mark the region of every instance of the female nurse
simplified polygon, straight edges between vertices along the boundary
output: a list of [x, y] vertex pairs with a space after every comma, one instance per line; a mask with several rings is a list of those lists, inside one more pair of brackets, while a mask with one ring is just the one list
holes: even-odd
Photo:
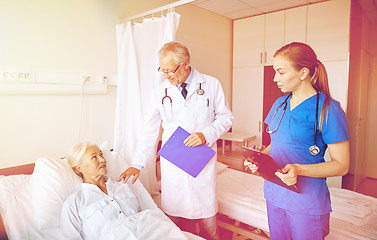
[[[319, 60], [311, 47], [303, 43], [294, 42], [284, 46], [275, 53], [273, 66], [276, 72], [274, 79], [280, 89], [286, 95], [276, 100], [265, 120], [268, 125], [267, 131], [271, 137], [271, 144], [263, 151], [272, 157], [283, 170], [275, 173], [282, 181], [288, 185], [296, 184], [302, 193], [297, 193], [265, 180], [264, 191], [267, 205], [268, 219], [271, 239], [314, 239], [323, 239], [329, 234], [329, 220], [331, 209], [329, 190], [326, 184], [326, 177], [343, 176], [348, 172], [350, 159], [348, 133], [346, 116], [338, 101], [331, 98], [329, 89], [326, 69]], [[254, 172], [259, 168], [246, 160], [244, 164]], [[332, 159], [325, 162], [324, 155], [327, 148]]]

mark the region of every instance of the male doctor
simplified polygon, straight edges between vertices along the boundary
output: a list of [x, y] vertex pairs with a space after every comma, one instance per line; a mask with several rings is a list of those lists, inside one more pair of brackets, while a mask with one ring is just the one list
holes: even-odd
[[[148, 117], [138, 144], [131, 167], [121, 174], [118, 180], [126, 182], [132, 175], [134, 183], [139, 176], [141, 168], [145, 166], [148, 156], [154, 155], [154, 146], [158, 138], [161, 124], [163, 129], [162, 140], [163, 145], [176, 129], [179, 126], [192, 134], [183, 141], [188, 146], [192, 147], [206, 144], [216, 151], [217, 147], [216, 142], [220, 136], [229, 130], [232, 124], [233, 116], [230, 110], [221, 85], [217, 79], [199, 72], [190, 66], [190, 56], [187, 47], [177, 42], [168, 42], [159, 51], [159, 72], [163, 73], [166, 79], [155, 90], [152, 97], [153, 111]], [[195, 178], [185, 172], [165, 159], [161, 158], [161, 200], [162, 210], [183, 230], [198, 234], [195, 227], [197, 223], [208, 239], [219, 239], [216, 222], [217, 205], [216, 188], [216, 165], [217, 157], [216, 153], [200, 174]]]

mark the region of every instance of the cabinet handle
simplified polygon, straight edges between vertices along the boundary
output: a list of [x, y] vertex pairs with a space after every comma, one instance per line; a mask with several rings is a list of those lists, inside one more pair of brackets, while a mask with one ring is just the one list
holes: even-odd
[[259, 121], [259, 132], [261, 132], [261, 121]]
[[265, 52], [265, 65], [267, 62], [267, 52]]
[[262, 60], [263, 58], [263, 52], [261, 52], [260, 61], [261, 64], [263, 64]]

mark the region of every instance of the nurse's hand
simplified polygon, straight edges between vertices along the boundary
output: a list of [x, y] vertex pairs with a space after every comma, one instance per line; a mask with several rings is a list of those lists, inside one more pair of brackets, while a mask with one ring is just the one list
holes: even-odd
[[134, 184], [138, 178], [140, 174], [140, 170], [136, 169], [138, 168], [129, 167], [128, 169], [121, 174], [117, 181], [118, 182], [122, 181], [123, 179], [123, 183], [126, 183], [131, 176], [133, 176], [132, 184]]
[[282, 172], [276, 172], [275, 175], [281, 179], [285, 184], [289, 185], [293, 185], [297, 183], [297, 179], [298, 167], [294, 164], [287, 164], [282, 170]]
[[255, 171], [256, 173], [258, 169], [258, 165], [255, 164], [250, 161], [251, 160], [245, 159], [244, 162], [244, 166], [246, 167], [245, 171], [248, 167], [254, 175]]
[[206, 141], [205, 137], [204, 136], [201, 132], [197, 132], [195, 133], [194, 133], [189, 136], [184, 140], [184, 144], [189, 147], [193, 147], [201, 145], [205, 143]]

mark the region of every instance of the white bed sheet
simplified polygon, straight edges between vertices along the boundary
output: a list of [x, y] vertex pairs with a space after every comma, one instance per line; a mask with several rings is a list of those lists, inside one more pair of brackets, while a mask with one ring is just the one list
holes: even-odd
[[225, 214], [231, 218], [255, 227], [268, 232], [269, 232], [266, 211], [267, 211], [263, 191], [263, 178], [228, 168], [218, 174], [217, 179], [217, 190], [219, 213]]
[[[268, 232], [267, 211], [265, 201], [263, 194], [263, 178], [228, 168], [218, 173], [217, 184], [219, 212], [226, 215], [231, 218]], [[330, 216], [330, 233], [326, 238], [327, 240], [366, 239], [377, 239], [377, 199], [344, 189], [334, 188], [330, 188], [333, 211]]]

